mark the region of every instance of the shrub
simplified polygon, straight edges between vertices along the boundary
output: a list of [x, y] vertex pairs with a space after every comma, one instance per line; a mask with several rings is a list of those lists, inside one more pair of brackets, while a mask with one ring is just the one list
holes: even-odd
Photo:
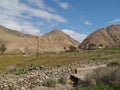
[[39, 70], [45, 70], [45, 67], [42, 65], [40, 65], [38, 66]]
[[90, 45], [89, 43], [88, 49], [92, 50], [93, 49], [96, 47], [96, 44], [92, 43]]
[[70, 45], [69, 48], [69, 50], [67, 51], [72, 52], [77, 51], [77, 48], [74, 46]]
[[[87, 75], [85, 80], [84, 84], [87, 85], [88, 88], [86, 89], [78, 89], [81, 90], [120, 90], [120, 67], [102, 67], [104, 68], [99, 68], [95, 70], [92, 74]], [[90, 89], [93, 88], [99, 88], [97, 87], [101, 88], [104, 88], [102, 89]], [[110, 87], [112, 89], [106, 89], [109, 88]], [[100, 84], [103, 84], [102, 87]], [[106, 86], [110, 86], [108, 87], [106, 88]], [[81, 85], [77, 85], [80, 86], [81, 88]], [[100, 87], [98, 86], [100, 85]]]
[[27, 66], [19, 70], [20, 69], [16, 69], [11, 72], [16, 75], [25, 74], [33, 70], [38, 70], [38, 68], [32, 64], [31, 64]]
[[7, 48], [5, 44], [2, 44], [0, 48], [1, 53], [3, 54], [6, 50]]
[[116, 90], [118, 89], [113, 89], [115, 88], [108, 86], [110, 85], [105, 84], [101, 83], [103, 84], [99, 84], [95, 86], [91, 86], [83, 87], [78, 87], [78, 90]]
[[114, 61], [112, 61], [107, 64], [107, 66], [120, 66], [120, 61], [118, 60]]
[[118, 87], [120, 86], [120, 68], [117, 68], [111, 75], [110, 77], [109, 84], [113, 86]]
[[57, 68], [62, 67], [60, 66], [62, 65], [59, 64], [55, 65]]
[[43, 86], [54, 87], [56, 86], [57, 82], [57, 80], [53, 78], [49, 79], [47, 79], [43, 84]]
[[66, 84], [67, 81], [65, 77], [61, 77], [59, 80], [59, 83], [64, 84]]

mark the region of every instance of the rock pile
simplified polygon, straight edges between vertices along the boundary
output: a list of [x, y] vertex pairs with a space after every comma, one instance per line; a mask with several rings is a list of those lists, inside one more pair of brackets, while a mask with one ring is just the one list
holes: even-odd
[[39, 86], [48, 79], [50, 78], [54, 78], [59, 79], [60, 77], [64, 77], [68, 78], [70, 77], [70, 73], [75, 73], [74, 71], [76, 70], [73, 68], [63, 67], [61, 68], [53, 68], [49, 70], [35, 70], [26, 74], [19, 75], [9, 74], [3, 74], [5, 75], [1, 74], [0, 77], [0, 89], [7, 90], [25, 90], [29, 88], [36, 87], [34, 86]]
[[26, 74], [17, 75], [11, 74], [1, 74], [0, 77], [0, 89], [7, 90], [25, 90], [29, 88], [32, 88], [36, 86], [41, 86], [43, 82], [44, 82], [48, 79], [52, 78], [59, 79], [62, 77], [66, 77], [64, 78], [69, 79], [71, 74], [77, 73], [76, 72], [77, 67], [79, 67], [83, 68], [89, 66], [101, 64], [105, 63], [104, 64], [107, 62], [94, 62], [82, 61], [84, 62], [80, 61], [82, 62], [76, 62], [65, 67], [50, 68], [45, 70], [35, 70], [30, 72]]

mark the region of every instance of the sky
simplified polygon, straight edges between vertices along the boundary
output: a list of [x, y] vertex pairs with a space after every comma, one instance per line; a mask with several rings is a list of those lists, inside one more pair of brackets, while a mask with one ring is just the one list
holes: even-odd
[[97, 30], [101, 28], [103, 28], [113, 24], [120, 24], [120, 0], [0, 0], [0, 25], [4, 26], [8, 28], [16, 30], [27, 34], [38, 35], [42, 35], [55, 29], [59, 29], [65, 33], [69, 35], [74, 39], [80, 42], [82, 42], [88, 35]]

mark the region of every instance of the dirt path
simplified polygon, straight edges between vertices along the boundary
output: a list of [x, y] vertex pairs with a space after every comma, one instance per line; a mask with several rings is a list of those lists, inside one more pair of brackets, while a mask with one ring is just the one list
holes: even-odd
[[82, 68], [77, 68], [77, 72], [78, 73], [74, 74], [71, 75], [82, 80], [84, 80], [86, 75], [89, 74], [91, 74], [92, 73], [94, 69], [101, 67], [106, 67], [105, 63], [104, 65], [103, 63], [102, 65], [90, 66]]

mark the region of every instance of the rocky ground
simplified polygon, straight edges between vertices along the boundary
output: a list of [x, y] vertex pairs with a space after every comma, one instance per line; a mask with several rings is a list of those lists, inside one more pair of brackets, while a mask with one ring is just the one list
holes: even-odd
[[71, 73], [72, 74], [78, 73], [76, 72], [77, 68], [87, 68], [93, 66], [102, 65], [100, 64], [105, 64], [109, 61], [104, 61], [100, 62], [96, 61], [78, 61], [80, 62], [76, 62], [71, 64], [67, 66], [54, 68], [49, 67], [48, 69], [44, 70], [34, 70], [26, 74], [16, 75], [10, 73], [6, 74], [0, 74], [0, 90], [29, 90], [27, 89], [32, 90], [70, 90], [71, 88], [72, 87], [68, 84], [65, 85], [57, 84], [56, 87], [51, 87], [53, 88], [47, 87], [45, 87], [41, 84], [43, 83], [48, 79], [53, 78], [57, 80], [61, 78], [62, 77], [66, 78], [66, 80], [70, 80]]

